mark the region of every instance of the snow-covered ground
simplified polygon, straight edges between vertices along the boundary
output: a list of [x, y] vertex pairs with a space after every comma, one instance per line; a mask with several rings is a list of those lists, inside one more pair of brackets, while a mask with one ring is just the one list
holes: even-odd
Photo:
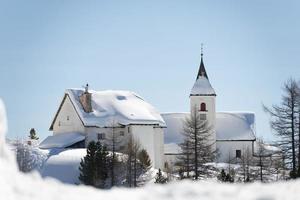
[[139, 200], [142, 199], [146, 200], [153, 199], [157, 200], [176, 199], [194, 200], [199, 199], [206, 200], [210, 199], [217, 200], [230, 200], [239, 199], [248, 200], [252, 199], [261, 200], [296, 200], [300, 199], [300, 195], [299, 191], [300, 185], [300, 181], [294, 181], [269, 184], [262, 184], [258, 183], [250, 184], [222, 184], [214, 182], [193, 182], [187, 181], [177, 182], [166, 185], [158, 185], [148, 184], [146, 187], [135, 189], [116, 188], [108, 191], [104, 191], [84, 186], [76, 186], [66, 185], [54, 180], [43, 180], [37, 173], [26, 175], [18, 172], [12, 153], [8, 149], [5, 143], [6, 121], [4, 107], [0, 100], [0, 199], [7, 200], [50, 200], [54, 199], [58, 200], [67, 199], [77, 200], [86, 199], [112, 199], [116, 200], [121, 199]]

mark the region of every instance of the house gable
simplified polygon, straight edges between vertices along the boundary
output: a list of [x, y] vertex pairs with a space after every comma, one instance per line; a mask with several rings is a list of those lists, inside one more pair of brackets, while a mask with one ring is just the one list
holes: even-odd
[[66, 93], [56, 114], [49, 130], [54, 132], [53, 133], [53, 134], [71, 132], [84, 132], [84, 126], [83, 122], [77, 112], [70, 98]]

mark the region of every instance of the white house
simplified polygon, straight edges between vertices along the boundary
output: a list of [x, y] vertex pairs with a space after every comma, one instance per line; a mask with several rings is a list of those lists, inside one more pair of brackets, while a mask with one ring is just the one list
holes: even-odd
[[119, 146], [120, 150], [125, 145], [130, 134], [141, 143], [142, 148], [146, 149], [152, 161], [153, 168], [163, 168], [164, 162], [164, 140], [163, 129], [166, 125], [159, 112], [142, 98], [133, 92], [125, 91], [89, 91], [88, 86], [84, 89], [70, 89], [66, 90], [62, 101], [51, 124], [50, 131], [53, 131], [53, 136], [49, 136], [40, 144], [40, 148], [55, 148], [78, 147], [85, 147], [92, 140], [100, 140], [105, 144], [111, 136], [113, 128], [114, 133], [118, 135], [120, 142]]

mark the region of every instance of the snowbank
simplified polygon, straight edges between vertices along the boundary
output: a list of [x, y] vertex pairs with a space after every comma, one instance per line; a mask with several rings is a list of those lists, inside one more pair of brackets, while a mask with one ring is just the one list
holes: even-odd
[[252, 200], [282, 200], [286, 199], [291, 200], [295, 200], [300, 199], [299, 186], [300, 188], [300, 181], [296, 182], [288, 182], [264, 185], [258, 183], [254, 184], [241, 185], [237, 184], [232, 185], [226, 184], [220, 184], [212, 182], [190, 182], [186, 181], [165, 185], [149, 185], [143, 188], [135, 189], [122, 189], [116, 188], [109, 191], [103, 191], [83, 186], [71, 186], [65, 185], [53, 180], [42, 180], [37, 174], [27, 175], [18, 172], [15, 164], [12, 159], [6, 159], [11, 156], [5, 145], [4, 134], [6, 130], [6, 123], [4, 107], [0, 100], [0, 178], [0, 199], [9, 200], [51, 200], [56, 199], [60, 200], [67, 199], [77, 200], [86, 199], [107, 199], [122, 200], [126, 199], [135, 200], [148, 199], [159, 200], [165, 200], [169, 199], [176, 200], [194, 200], [198, 199], [231, 200], [235, 199]]
[[81, 182], [78, 180], [79, 174], [79, 168], [81, 159], [86, 155], [86, 149], [71, 149], [67, 150], [61, 150], [61, 152], [57, 152], [53, 155], [49, 155], [50, 157], [45, 163], [40, 173], [41, 173], [42, 177], [49, 177], [54, 178], [64, 183], [73, 184], [78, 184]]

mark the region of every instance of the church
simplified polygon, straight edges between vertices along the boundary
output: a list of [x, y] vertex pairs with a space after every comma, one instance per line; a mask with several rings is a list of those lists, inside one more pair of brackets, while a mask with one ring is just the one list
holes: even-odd
[[[149, 103], [136, 93], [129, 91], [115, 91], [111, 90], [103, 91], [96, 91], [90, 90], [88, 85], [83, 89], [67, 89], [53, 119], [49, 130], [53, 132], [53, 135], [48, 137], [40, 143], [40, 148], [44, 149], [63, 148], [85, 148], [90, 141], [100, 141], [107, 144], [113, 132], [116, 133], [120, 141], [118, 148], [120, 151], [125, 147], [129, 137], [131, 135], [139, 142], [142, 148], [146, 149], [151, 159], [153, 167], [163, 169], [167, 164], [172, 165], [176, 162], [176, 158], [181, 152], [179, 144], [183, 142], [182, 130], [185, 118], [189, 116], [190, 112], [174, 113], [161, 113]], [[255, 133], [255, 117], [254, 113], [244, 112], [216, 112], [216, 105], [217, 95], [209, 80], [209, 77], [204, 65], [203, 58], [203, 54], [201, 54], [201, 61], [194, 85], [191, 90], [189, 98], [191, 110], [196, 108], [202, 120], [207, 120], [208, 125], [211, 127], [210, 134], [210, 139], [214, 145], [213, 149], [218, 150], [219, 154], [218, 158], [215, 162], [227, 162], [231, 159], [238, 159], [247, 151], [253, 155], [256, 138]]]
[[195, 109], [199, 114], [201, 120], [207, 120], [208, 126], [211, 127], [210, 133], [211, 135], [210, 140], [213, 145], [214, 143], [213, 150], [217, 150], [218, 154], [216, 162], [235, 162], [243, 156], [246, 152], [249, 156], [253, 156], [255, 152], [255, 143], [256, 139], [255, 128], [255, 114], [251, 112], [216, 112], [216, 105], [217, 95], [209, 80], [208, 74], [205, 68], [203, 58], [203, 53], [201, 53], [201, 60], [196, 80], [190, 92], [190, 112], [175, 113], [161, 113], [167, 127], [164, 131], [165, 145], [164, 144], [165, 161], [172, 165], [176, 162], [176, 157], [182, 152], [178, 144], [183, 143], [183, 124], [185, 119], [189, 116], [191, 111]]

